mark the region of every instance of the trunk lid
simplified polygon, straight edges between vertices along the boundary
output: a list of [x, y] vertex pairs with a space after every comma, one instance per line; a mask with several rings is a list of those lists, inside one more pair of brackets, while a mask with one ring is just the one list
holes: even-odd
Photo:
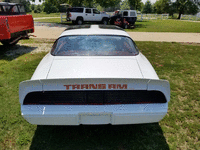
[[135, 57], [126, 58], [128, 57], [123, 57], [117, 58], [116, 56], [112, 57], [71, 57], [71, 56], [67, 58], [60, 57], [56, 57], [54, 60], [47, 76], [47, 79], [71, 78], [143, 78], [141, 71], [136, 59], [133, 58]]

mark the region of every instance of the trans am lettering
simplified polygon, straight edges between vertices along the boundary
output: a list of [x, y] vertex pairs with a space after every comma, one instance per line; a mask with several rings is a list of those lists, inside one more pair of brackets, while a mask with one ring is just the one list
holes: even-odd
[[73, 89], [71, 90], [80, 89], [127, 89], [127, 84], [106, 84], [108, 85], [104, 84], [76, 84], [72, 85], [62, 85], [66, 87], [66, 90]]

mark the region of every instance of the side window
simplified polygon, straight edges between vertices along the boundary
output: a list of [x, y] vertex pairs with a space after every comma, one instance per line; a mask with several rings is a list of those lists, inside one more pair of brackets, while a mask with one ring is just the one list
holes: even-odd
[[25, 9], [23, 5], [18, 5], [18, 7], [20, 11], [20, 13], [25, 13]]
[[11, 12], [18, 13], [19, 12], [17, 6], [13, 6], [11, 10]]
[[0, 5], [0, 12], [3, 12], [3, 10]]
[[130, 12], [130, 16], [133, 17], [135, 17], [135, 15], [136, 17], [135, 12]]
[[93, 9], [93, 13], [96, 14], [100, 14], [100, 13], [97, 9]]
[[10, 6], [4, 6], [2, 7], [4, 11], [5, 12], [9, 12], [10, 8]]
[[82, 13], [83, 12], [83, 8], [73, 8], [69, 9], [71, 11], [69, 12]]
[[91, 13], [91, 9], [86, 9], [86, 13]]
[[124, 11], [123, 14], [123, 16], [128, 16], [128, 12], [126, 11]]

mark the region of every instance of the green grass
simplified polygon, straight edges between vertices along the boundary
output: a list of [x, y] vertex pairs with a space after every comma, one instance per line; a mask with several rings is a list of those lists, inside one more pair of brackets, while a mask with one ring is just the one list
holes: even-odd
[[34, 17], [33, 18], [48, 17], [60, 17], [60, 13], [56, 13], [46, 14], [46, 12], [37, 13], [31, 12], [26, 14], [30, 14]]
[[[177, 20], [170, 19], [166, 20], [153, 20], [138, 22], [135, 23], [135, 28], [133, 29], [126, 29], [126, 31], [131, 32], [177, 32], [196, 33], [200, 33], [200, 21], [198, 22], [192, 22]], [[50, 19], [45, 19], [35, 20], [35, 22], [43, 22], [56, 23], [60, 24], [61, 22], [60, 18], [52, 18]], [[69, 23], [61, 23], [64, 24], [71, 24], [71, 22], [67, 22]]]
[[47, 23], [45, 22], [50, 23], [66, 24], [72, 24], [71, 20], [70, 22], [65, 22], [61, 23], [61, 19], [59, 18], [50, 18], [48, 19], [40, 19], [33, 21], [36, 22], [42, 22]]
[[145, 32], [185, 32], [200, 33], [200, 22], [192, 22], [176, 20], [169, 19], [167, 20], [153, 20], [140, 22], [136, 22], [135, 24], [135, 28], [133, 29], [128, 29], [125, 31]]
[[[31, 53], [32, 49], [36, 51], [37, 47], [45, 43], [51, 46], [54, 41], [53, 39], [46, 42], [44, 40], [30, 39], [25, 42], [20, 40], [21, 45], [19, 45], [10, 48], [0, 45], [0, 117], [0, 149], [13, 149], [18, 150], [25, 149], [29, 149], [33, 150], [38, 149], [92, 149], [113, 149], [111, 150], [130, 149], [145, 149], [152, 150], [179, 149], [183, 150], [192, 149], [197, 150], [200, 146], [200, 132], [199, 134], [200, 124], [199, 120], [200, 116], [200, 78], [200, 61], [199, 44], [193, 45], [187, 45], [178, 43], [156, 42], [136, 42], [137, 45], [142, 52], [149, 60], [152, 64], [160, 78], [169, 80], [171, 88], [171, 99], [169, 103], [169, 107], [168, 114], [159, 123], [149, 124], [130, 125], [112, 126], [108, 125], [100, 126], [41, 126], [31, 125], [22, 118], [20, 108], [18, 93], [18, 88], [20, 81], [29, 80], [38, 64], [45, 55], [47, 53]], [[11, 50], [16, 52], [16, 54], [11, 56], [5, 55]], [[26, 48], [28, 53], [19, 53], [21, 48]]]

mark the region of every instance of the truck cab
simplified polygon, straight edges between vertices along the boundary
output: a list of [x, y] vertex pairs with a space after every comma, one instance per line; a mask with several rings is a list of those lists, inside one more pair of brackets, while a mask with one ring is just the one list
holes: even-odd
[[67, 11], [67, 21], [72, 21], [73, 24], [77, 24], [80, 25], [84, 23], [85, 22], [99, 22], [105, 24], [105, 25], [109, 23], [108, 22], [110, 17], [108, 14], [104, 13], [102, 13], [95, 8], [76, 7], [72, 7], [74, 8], [69, 8]]

